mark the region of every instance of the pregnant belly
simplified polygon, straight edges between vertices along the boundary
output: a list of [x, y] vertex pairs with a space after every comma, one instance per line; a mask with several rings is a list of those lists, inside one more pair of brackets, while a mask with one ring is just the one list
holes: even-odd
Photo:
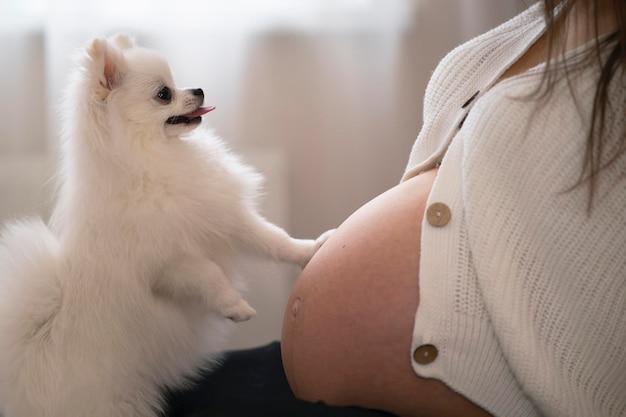
[[287, 377], [294, 392], [299, 398], [336, 405], [354, 405], [387, 410], [403, 416], [424, 415], [430, 410], [442, 416], [448, 411], [462, 410], [466, 416], [481, 410], [439, 382], [417, 377], [411, 366], [411, 339], [414, 319], [419, 300], [418, 279], [421, 225], [426, 203], [436, 172], [430, 171], [400, 184], [374, 199], [350, 216], [329, 239], [303, 271], [292, 291], [284, 317], [282, 338], [283, 360]]

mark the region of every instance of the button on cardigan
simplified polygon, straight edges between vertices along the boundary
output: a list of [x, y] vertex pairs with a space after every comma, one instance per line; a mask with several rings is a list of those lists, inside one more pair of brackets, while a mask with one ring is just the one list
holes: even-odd
[[[412, 150], [403, 181], [441, 164], [427, 204], [439, 203], [451, 212], [444, 228], [430, 224], [426, 216], [421, 230], [420, 303], [416, 313], [410, 360], [417, 375], [439, 379], [496, 416], [626, 417], [626, 199], [625, 156], [600, 175], [592, 211], [587, 211], [589, 194], [586, 186], [573, 187], [580, 177], [598, 68], [587, 67], [557, 81], [553, 92], [543, 100], [528, 98], [541, 82], [542, 66], [496, 83], [504, 71], [517, 60], [546, 29], [539, 2], [503, 25], [453, 50], [444, 58], [431, 78], [424, 100], [424, 124]], [[607, 149], [618, 144], [618, 136], [624, 130], [626, 94], [623, 74], [618, 74], [611, 87], [611, 106], [607, 128]], [[438, 355], [419, 355], [413, 354], [428, 345]]]

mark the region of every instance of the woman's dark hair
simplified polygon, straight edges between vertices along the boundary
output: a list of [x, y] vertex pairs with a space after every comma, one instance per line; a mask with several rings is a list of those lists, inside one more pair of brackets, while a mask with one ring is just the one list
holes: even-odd
[[[593, 17], [585, 29], [588, 34], [595, 35], [595, 47], [589, 49], [584, 57], [584, 63], [599, 65], [600, 73], [597, 83], [587, 141], [584, 163], [577, 186], [588, 183], [589, 187], [589, 210], [591, 210], [598, 177], [602, 170], [617, 162], [626, 151], [626, 131], [622, 131], [617, 144], [607, 144], [606, 128], [609, 123], [608, 117], [621, 117], [626, 119], [626, 114], [618, 114], [609, 111], [610, 87], [612, 82], [624, 82], [626, 66], [626, 0], [543, 0], [547, 27], [546, 35], [548, 43], [548, 68], [544, 74], [544, 85], [548, 91], [556, 78], [555, 71], [550, 71], [559, 65], [558, 60], [553, 59], [561, 54], [564, 50], [558, 50], [559, 45], [564, 45], [566, 25], [559, 21], [559, 8], [564, 8], [564, 12], [571, 11], [573, 6], [586, 8]], [[600, 7], [608, 8], [613, 13], [617, 26], [614, 32], [601, 37], [599, 31]], [[620, 103], [620, 108], [615, 110], [624, 113], [625, 103]]]

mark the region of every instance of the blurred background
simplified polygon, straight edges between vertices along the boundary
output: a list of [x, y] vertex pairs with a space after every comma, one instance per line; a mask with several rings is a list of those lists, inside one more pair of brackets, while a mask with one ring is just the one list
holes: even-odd
[[[73, 54], [90, 39], [125, 32], [134, 36], [141, 45], [159, 50], [168, 58], [178, 86], [204, 88], [206, 104], [218, 107], [204, 119], [241, 156], [266, 176], [266, 190], [262, 208], [264, 215], [296, 237], [313, 237], [338, 225], [358, 207], [398, 182], [421, 124], [422, 100], [427, 81], [439, 60], [456, 45], [491, 28], [520, 12], [526, 3], [518, 0], [195, 0], [0, 0], [0, 223], [19, 216], [36, 214], [48, 217], [52, 200], [48, 181], [56, 166], [58, 147], [58, 105]], [[229, 348], [247, 347], [278, 339], [286, 297], [298, 272], [294, 267], [246, 259], [241, 268], [249, 284], [247, 298], [259, 313], [252, 321], [238, 326]]]

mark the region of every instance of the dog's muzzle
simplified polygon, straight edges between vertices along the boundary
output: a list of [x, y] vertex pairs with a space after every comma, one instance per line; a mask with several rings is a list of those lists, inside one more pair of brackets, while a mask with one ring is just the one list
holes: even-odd
[[174, 116], [171, 117], [166, 120], [166, 124], [182, 124], [180, 123], [186, 124], [198, 122], [201, 120], [201, 116], [215, 109], [215, 106], [210, 106], [208, 107], [200, 107], [194, 111], [190, 113], [182, 115]]

